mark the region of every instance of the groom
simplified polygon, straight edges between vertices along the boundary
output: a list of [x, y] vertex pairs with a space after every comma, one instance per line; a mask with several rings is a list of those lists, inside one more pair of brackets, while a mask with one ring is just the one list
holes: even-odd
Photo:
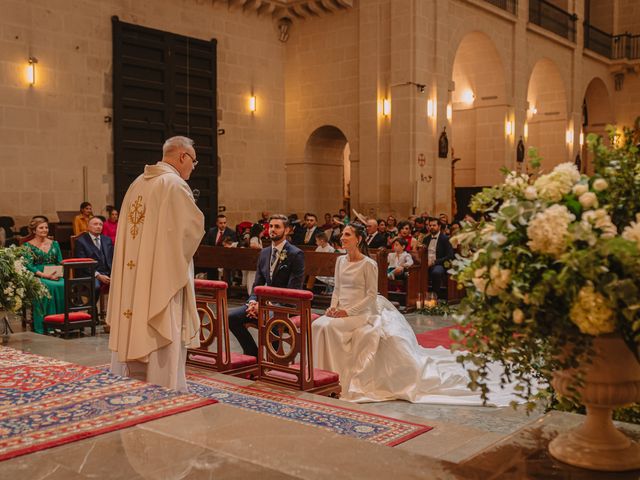
[[[274, 214], [269, 219], [269, 236], [271, 240], [271, 246], [262, 249], [259, 258], [252, 293], [256, 286], [270, 286], [294, 289], [302, 289], [304, 277], [304, 255], [302, 251], [286, 241], [286, 235], [289, 224], [286, 215]], [[245, 355], [258, 356], [258, 351], [257, 345], [245, 325], [247, 323], [257, 324], [258, 305], [255, 294], [252, 294], [245, 305], [234, 309], [229, 312], [229, 328], [238, 340]]]

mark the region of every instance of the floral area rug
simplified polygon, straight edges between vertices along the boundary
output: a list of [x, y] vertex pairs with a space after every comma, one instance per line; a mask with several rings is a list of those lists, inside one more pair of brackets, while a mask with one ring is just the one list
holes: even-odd
[[100, 368], [81, 366], [0, 346], [0, 461], [21, 455], [109, 432], [207, 405], [216, 403], [215, 399], [179, 392], [132, 379], [115, 376]]
[[200, 396], [217, 400], [221, 403], [316, 427], [381, 445], [395, 446], [432, 429], [428, 426], [404, 421], [320, 402], [312, 401], [253, 387], [241, 386], [217, 379], [196, 374], [187, 374], [190, 391]]

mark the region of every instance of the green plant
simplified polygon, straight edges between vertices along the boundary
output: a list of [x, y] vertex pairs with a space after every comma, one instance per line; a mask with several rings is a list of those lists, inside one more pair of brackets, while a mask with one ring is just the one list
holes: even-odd
[[[452, 240], [462, 248], [463, 255], [456, 258], [451, 273], [468, 291], [455, 318], [464, 328], [451, 333], [462, 351], [457, 360], [466, 364], [471, 378], [470, 387], [481, 391], [483, 399], [487, 399], [487, 375], [490, 362], [499, 362], [504, 366], [503, 383], [515, 382], [517, 394], [527, 402], [527, 409], [533, 409], [537, 401], [550, 403], [553, 393], [548, 386], [553, 371], [568, 368], [578, 369], [578, 379], [572, 399], [578, 399], [577, 390], [583, 380], [584, 366], [592, 355], [591, 342], [595, 336], [615, 332], [620, 334], [638, 359], [640, 340], [640, 160], [637, 148], [631, 140], [619, 141], [611, 127], [610, 139], [614, 147], [606, 147], [601, 138], [589, 134], [587, 144], [596, 157], [594, 176], [590, 177], [580, 174], [572, 163], [560, 164], [548, 173], [540, 172], [541, 162], [535, 150], [530, 151], [532, 173], [528, 175], [505, 171], [505, 183], [484, 190], [473, 198], [471, 208], [482, 215], [483, 221], [465, 226]], [[634, 138], [636, 132], [626, 129], [625, 139]]]
[[25, 268], [23, 258], [24, 252], [23, 248], [17, 248], [13, 246], [8, 248], [0, 248], [0, 310], [4, 310], [12, 312], [18, 312], [25, 306], [31, 305], [40, 298], [48, 297], [49, 294], [45, 286], [36, 278], [34, 274]]

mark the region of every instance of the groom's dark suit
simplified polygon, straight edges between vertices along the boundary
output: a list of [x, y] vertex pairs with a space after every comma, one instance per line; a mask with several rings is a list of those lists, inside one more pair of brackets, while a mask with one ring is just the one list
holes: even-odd
[[[282, 251], [278, 256], [273, 275], [270, 274], [270, 267], [272, 252], [271, 246], [262, 249], [258, 261], [256, 275], [253, 287], [260, 286], [270, 286], [294, 289], [301, 289], [304, 281], [304, 255], [302, 251], [286, 241]], [[257, 319], [246, 317], [247, 305], [233, 309], [229, 313], [229, 328], [238, 340], [243, 350], [243, 354], [257, 356], [258, 348], [253, 338], [245, 326], [246, 323], [256, 323]], [[253, 294], [249, 297], [249, 301], [255, 301], [257, 297]]]

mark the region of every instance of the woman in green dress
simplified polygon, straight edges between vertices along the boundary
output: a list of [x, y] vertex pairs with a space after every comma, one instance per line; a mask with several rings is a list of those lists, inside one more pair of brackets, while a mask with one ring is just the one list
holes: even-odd
[[44, 298], [34, 303], [33, 324], [34, 331], [38, 333], [44, 333], [43, 320], [46, 315], [64, 313], [64, 281], [57, 273], [45, 274], [44, 267], [48, 265], [60, 265], [62, 261], [61, 249], [57, 241], [48, 238], [49, 228], [47, 222], [41, 219], [34, 219], [29, 226], [29, 230], [34, 236], [30, 241], [24, 244], [25, 250], [26, 267], [37, 276], [50, 292], [50, 298]]

